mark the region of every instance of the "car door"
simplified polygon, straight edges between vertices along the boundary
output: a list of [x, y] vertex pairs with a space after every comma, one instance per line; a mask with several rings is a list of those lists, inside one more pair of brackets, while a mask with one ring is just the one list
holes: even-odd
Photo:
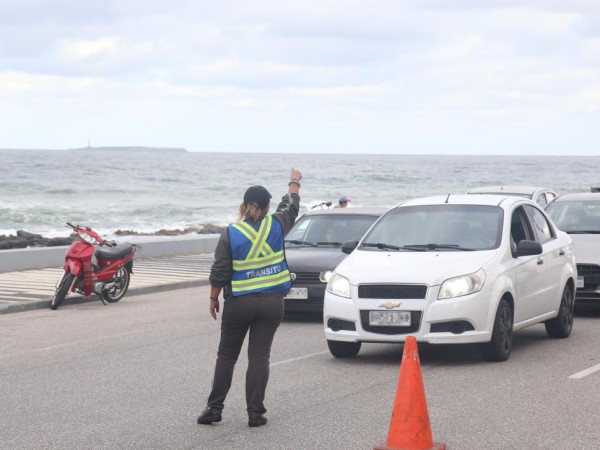
[[543, 259], [543, 255], [537, 255], [516, 257], [516, 247], [521, 240], [529, 240], [536, 241], [537, 238], [529, 218], [522, 204], [514, 209], [511, 216], [511, 245], [513, 249], [514, 272], [516, 280], [516, 292], [514, 318], [514, 322], [517, 323], [527, 320], [539, 315], [540, 306], [543, 302], [545, 291], [545, 268]]
[[556, 237], [556, 232], [542, 211], [533, 205], [525, 205], [524, 207], [531, 224], [537, 240], [542, 246], [543, 252], [538, 259], [543, 270], [540, 274], [540, 281], [545, 280], [540, 287], [542, 291], [542, 295], [537, 301], [537, 315], [545, 313], [554, 310], [559, 306], [557, 302], [562, 292], [562, 286], [559, 285], [561, 281], [562, 274], [566, 259], [566, 249], [562, 248], [562, 244]]

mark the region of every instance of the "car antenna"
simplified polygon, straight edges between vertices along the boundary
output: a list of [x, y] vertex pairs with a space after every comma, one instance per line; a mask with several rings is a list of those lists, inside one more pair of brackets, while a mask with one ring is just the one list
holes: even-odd
[[446, 205], [448, 202], [449, 198], [451, 194], [449, 193], [445, 201]]

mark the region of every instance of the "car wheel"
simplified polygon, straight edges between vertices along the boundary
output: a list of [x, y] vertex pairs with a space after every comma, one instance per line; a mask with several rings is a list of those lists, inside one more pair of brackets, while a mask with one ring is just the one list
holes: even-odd
[[508, 359], [512, 350], [513, 326], [513, 314], [510, 306], [507, 300], [503, 298], [499, 303], [495, 318], [491, 341], [481, 346], [481, 350], [483, 358], [489, 361], [504, 361]]
[[355, 357], [359, 353], [361, 346], [361, 342], [348, 342], [327, 340], [328, 345], [330, 352], [334, 357], [339, 358], [346, 358]]
[[565, 285], [562, 296], [558, 315], [553, 319], [546, 321], [545, 324], [546, 331], [549, 337], [554, 338], [565, 338], [570, 336], [572, 330], [574, 314], [574, 296], [570, 287]]

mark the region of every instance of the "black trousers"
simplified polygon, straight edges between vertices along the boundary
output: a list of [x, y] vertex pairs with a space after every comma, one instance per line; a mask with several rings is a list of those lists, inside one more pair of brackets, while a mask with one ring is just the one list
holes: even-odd
[[225, 300], [223, 308], [221, 330], [221, 336], [212, 388], [208, 401], [208, 406], [220, 409], [224, 409], [224, 402], [231, 385], [235, 365], [247, 333], [249, 332], [248, 355], [248, 366], [246, 374], [246, 398], [248, 415], [264, 414], [266, 410], [263, 403], [269, 376], [270, 354], [272, 344], [275, 333], [282, 320], [284, 308], [283, 294], [261, 294], [232, 297]]

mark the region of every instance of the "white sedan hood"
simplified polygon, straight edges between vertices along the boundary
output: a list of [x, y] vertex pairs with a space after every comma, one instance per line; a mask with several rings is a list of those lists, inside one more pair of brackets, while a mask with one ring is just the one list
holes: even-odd
[[600, 264], [600, 234], [569, 234], [572, 240], [576, 263], [581, 264]]
[[481, 251], [446, 251], [404, 252], [366, 251], [356, 250], [337, 267], [336, 272], [348, 278], [352, 285], [371, 283], [416, 284], [425, 284], [429, 286], [441, 285], [446, 279], [473, 273], [480, 269], [485, 265], [497, 254], [497, 250]]

